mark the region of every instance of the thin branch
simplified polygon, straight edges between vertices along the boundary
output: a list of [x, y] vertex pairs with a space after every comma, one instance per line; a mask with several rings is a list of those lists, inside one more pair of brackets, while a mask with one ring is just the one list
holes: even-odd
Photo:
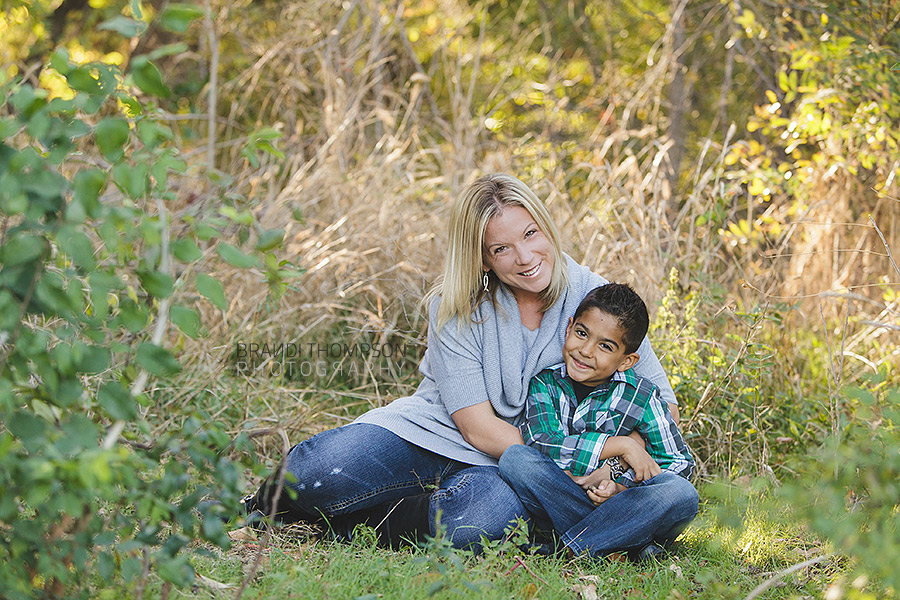
[[215, 30], [210, 0], [206, 0], [204, 21], [207, 31], [207, 36], [210, 53], [209, 80], [209, 102], [207, 118], [208, 122], [208, 133], [206, 153], [207, 163], [207, 171], [212, 172], [215, 168], [216, 113], [217, 105], [219, 50]]
[[759, 596], [768, 589], [776, 584], [782, 578], [795, 572], [812, 565], [828, 559], [835, 555], [833, 552], [828, 554], [819, 556], [794, 565], [783, 570], [777, 573], [750, 592], [745, 598], [745, 600], [753, 600]]
[[898, 275], [900, 275], [900, 269], [894, 259], [890, 248], [884, 236], [873, 217], [872, 218], [871, 213], [868, 217], [879, 236], [886, 250], [887, 256]]
[[[158, 214], [161, 224], [161, 255], [159, 271], [171, 276], [172, 267], [169, 249], [169, 233], [168, 214], [162, 199], [157, 198], [156, 202]], [[151, 340], [153, 344], [160, 345], [164, 337], [168, 323], [169, 308], [171, 301], [171, 295], [160, 301], [155, 325]], [[125, 420], [118, 420], [110, 427], [102, 444], [103, 449], [111, 449], [116, 443], [126, 424]], [[149, 374], [146, 369], [142, 369], [132, 384], [130, 391], [131, 395], [136, 397], [142, 394], [149, 378]]]
[[[268, 516], [269, 522], [264, 538], [259, 545], [255, 559], [235, 595], [234, 600], [239, 600], [252, 579], [254, 578], [262, 560], [264, 552], [271, 542], [274, 520], [277, 513], [278, 503], [284, 487], [285, 479], [285, 461], [283, 458], [279, 467], [276, 487], [272, 499], [270, 512]], [[290, 446], [288, 436], [282, 428], [276, 428], [283, 442], [282, 456], [286, 459]]]
[[540, 581], [549, 587], [550, 584], [539, 576], [531, 569], [527, 565], [520, 556], [515, 556], [516, 564], [511, 567], [503, 576], [507, 576], [519, 567], [523, 567], [532, 577]]

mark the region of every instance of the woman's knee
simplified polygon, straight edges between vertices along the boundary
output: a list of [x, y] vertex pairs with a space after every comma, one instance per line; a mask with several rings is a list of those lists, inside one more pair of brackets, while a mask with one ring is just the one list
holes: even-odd
[[366, 424], [352, 424], [323, 432], [296, 445], [289, 452], [285, 460], [285, 487], [291, 490], [291, 496], [306, 507], [332, 514], [336, 512], [344, 512], [361, 496], [377, 496], [376, 491], [384, 487], [402, 489], [406, 483], [415, 490], [416, 474], [407, 473], [404, 480], [399, 482], [391, 461], [379, 460], [378, 456], [392, 456], [402, 452], [394, 446], [399, 442], [405, 446], [406, 442], [383, 428]]

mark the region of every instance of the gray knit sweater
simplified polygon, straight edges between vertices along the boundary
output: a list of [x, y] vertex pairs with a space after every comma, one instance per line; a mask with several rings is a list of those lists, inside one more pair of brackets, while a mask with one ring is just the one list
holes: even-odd
[[[543, 316], [535, 341], [528, 349], [524, 343], [519, 311], [514, 296], [501, 284], [497, 293], [497, 309], [487, 299], [476, 309], [473, 323], [460, 329], [455, 319], [447, 323], [439, 333], [429, 326], [427, 348], [419, 369], [424, 379], [412, 396], [398, 399], [386, 406], [369, 411], [354, 421], [381, 426], [414, 444], [443, 456], [473, 465], [497, 465], [496, 459], [478, 450], [465, 441], [451, 417], [454, 411], [488, 400], [499, 417], [517, 426], [521, 423], [529, 382], [542, 369], [560, 363], [566, 324], [587, 292], [608, 281], [566, 256], [569, 273], [569, 285], [564, 294]], [[635, 368], [637, 374], [649, 379], [659, 387], [664, 401], [675, 403], [674, 392], [646, 337], [638, 351], [641, 359]], [[433, 325], [437, 300], [429, 315]]]

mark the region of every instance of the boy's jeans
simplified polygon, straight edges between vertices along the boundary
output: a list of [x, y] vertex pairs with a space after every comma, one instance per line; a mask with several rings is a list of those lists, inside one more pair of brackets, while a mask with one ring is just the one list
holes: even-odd
[[500, 539], [508, 525], [518, 517], [527, 518], [527, 512], [512, 489], [501, 479], [497, 467], [468, 465], [438, 455], [406, 441], [384, 428], [368, 424], [352, 424], [323, 432], [293, 447], [286, 457], [286, 487], [294, 491], [282, 495], [294, 514], [300, 513], [311, 519], [347, 514], [433, 489], [428, 516], [433, 535], [435, 520], [439, 511], [441, 524], [455, 547], [466, 547], [479, 542], [482, 535], [490, 539]]
[[506, 450], [499, 462], [501, 476], [515, 491], [533, 518], [537, 527], [552, 528], [561, 536], [563, 543], [577, 555], [586, 552], [593, 556], [602, 556], [618, 550], [637, 551], [652, 542], [668, 546], [697, 514], [699, 497], [691, 483], [677, 474], [665, 471], [633, 488], [620, 492], [597, 507], [592, 504], [583, 489], [578, 485], [551, 459], [533, 447], [514, 445]]

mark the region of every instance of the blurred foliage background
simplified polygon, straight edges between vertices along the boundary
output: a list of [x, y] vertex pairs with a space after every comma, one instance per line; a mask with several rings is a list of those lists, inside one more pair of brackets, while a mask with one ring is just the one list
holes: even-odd
[[[654, 343], [680, 396], [683, 429], [698, 457], [702, 480], [729, 482], [759, 476], [774, 486], [824, 484], [830, 515], [850, 506], [872, 506], [872, 519], [891, 518], [886, 533], [863, 519], [846, 531], [877, 531], [897, 544], [895, 476], [898, 470], [896, 423], [900, 269], [890, 251], [900, 246], [898, 140], [900, 136], [900, 7], [895, 0], [773, 2], [762, 0], [500, 0], [495, 2], [335, 0], [210, 0], [193, 4], [112, 0], [4, 1], [0, 5], [0, 84], [7, 97], [20, 85], [67, 102], [81, 92], [67, 69], [111, 67], [119, 82], [165, 131], [166, 145], [184, 166], [170, 176], [162, 196], [174, 238], [190, 239], [189, 260], [174, 271], [172, 297], [195, 311], [164, 333], [164, 344], [182, 364], [177, 373], [155, 379], [121, 433], [132, 447], [151, 446], [160, 433], [206, 426], [245, 443], [224, 446], [251, 480], [279, 460], [285, 435], [294, 442], [415, 389], [425, 326], [419, 301], [442, 268], [447, 205], [464, 184], [483, 172], [507, 171], [520, 177], [545, 199], [565, 234], [567, 253], [609, 279], [630, 282], [652, 306]], [[118, 124], [78, 143], [62, 172], [111, 165], [103, 133], [123, 134]], [[6, 410], [52, 421], [53, 415], [35, 408], [33, 384], [17, 379], [4, 388]], [[140, 268], [142, 251], [161, 246], [153, 236], [109, 259], [121, 272]], [[159, 304], [151, 304], [147, 320], [107, 340], [128, 345], [150, 337]], [[127, 119], [134, 130], [135, 108], [120, 96], [95, 117]], [[876, 575], [890, 577], [884, 553], [854, 545]], [[0, 128], [8, 146], [23, 149], [34, 129]], [[113, 360], [107, 372], [131, 388], [138, 373]], [[815, 521], [823, 535], [846, 536], [835, 519]], [[122, 202], [120, 180], [99, 195], [100, 203]], [[118, 417], [87, 411], [94, 426], [110, 427]], [[15, 210], [3, 210], [3, 233], [20, 224]], [[155, 202], [134, 202], [139, 214], [158, 215]], [[11, 119], [19, 105], [6, 102], [0, 116]], [[42, 328], [47, 324], [26, 319], [17, 327]], [[1, 340], [6, 353], [15, 349], [14, 336]], [[83, 379], [86, 398], [93, 393], [90, 373]], [[22, 442], [3, 425], [11, 448]], [[816, 497], [792, 493], [793, 504]], [[140, 144], [122, 141], [126, 154]]]

